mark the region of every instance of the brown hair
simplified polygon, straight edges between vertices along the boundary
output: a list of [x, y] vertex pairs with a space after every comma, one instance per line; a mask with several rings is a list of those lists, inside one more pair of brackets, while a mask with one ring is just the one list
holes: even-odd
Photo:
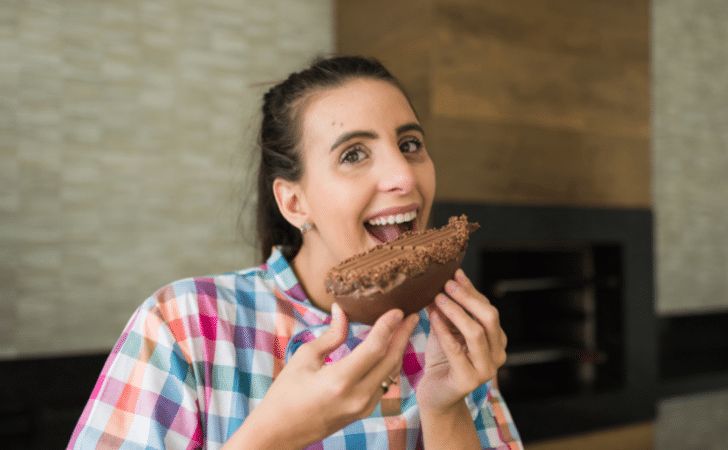
[[319, 91], [340, 86], [355, 78], [365, 78], [385, 81], [397, 86], [408, 99], [404, 90], [395, 77], [378, 60], [357, 56], [339, 56], [330, 58], [317, 58], [308, 69], [291, 74], [287, 79], [270, 89], [263, 97], [262, 118], [258, 140], [258, 147], [260, 151], [260, 163], [257, 181], [257, 194], [256, 221], [257, 241], [263, 262], [268, 258], [274, 245], [283, 246], [289, 259], [296, 255], [302, 244], [302, 234], [284, 218], [278, 208], [272, 188], [275, 179], [280, 178], [294, 182], [299, 181], [303, 174], [303, 166], [299, 144], [301, 136], [300, 115], [306, 101], [310, 95]]

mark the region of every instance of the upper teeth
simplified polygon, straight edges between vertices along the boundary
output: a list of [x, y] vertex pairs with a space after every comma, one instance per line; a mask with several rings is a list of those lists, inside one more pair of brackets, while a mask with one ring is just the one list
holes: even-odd
[[382, 216], [369, 220], [368, 223], [372, 225], [377, 225], [398, 224], [410, 221], [417, 217], [417, 211], [406, 212], [406, 213], [387, 216]]

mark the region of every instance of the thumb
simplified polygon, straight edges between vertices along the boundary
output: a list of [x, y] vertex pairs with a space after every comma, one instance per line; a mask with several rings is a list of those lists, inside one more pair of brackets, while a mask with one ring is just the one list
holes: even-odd
[[310, 342], [316, 356], [323, 363], [330, 353], [343, 344], [348, 336], [348, 319], [337, 303], [333, 303], [331, 310], [332, 315], [332, 319], [327, 330], [321, 336]]

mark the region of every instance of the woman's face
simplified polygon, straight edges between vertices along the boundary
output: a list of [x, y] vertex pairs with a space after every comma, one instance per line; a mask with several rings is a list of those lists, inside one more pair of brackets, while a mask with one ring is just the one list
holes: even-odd
[[300, 182], [301, 191], [309, 212], [308, 219], [316, 227], [304, 237], [304, 245], [317, 261], [332, 267], [344, 259], [367, 250], [384, 241], [390, 241], [405, 231], [422, 229], [426, 226], [435, 193], [435, 175], [434, 166], [425, 148], [423, 132], [408, 101], [398, 88], [384, 81], [367, 79], [355, 79], [340, 87], [325, 90], [313, 95], [303, 109], [301, 143], [304, 174]]

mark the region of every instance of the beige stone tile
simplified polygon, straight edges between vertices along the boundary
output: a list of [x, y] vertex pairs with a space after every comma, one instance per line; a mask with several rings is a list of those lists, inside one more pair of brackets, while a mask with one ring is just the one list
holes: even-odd
[[[20, 191], [18, 187], [19, 181], [19, 172], [17, 159], [9, 156], [0, 163], [0, 212], [7, 212], [5, 213], [17, 212], [20, 208]], [[5, 152], [0, 151], [0, 159]]]
[[[3, 265], [14, 300], [6, 312], [19, 320], [12, 327], [0, 345], [2, 355], [47, 353], [111, 347], [136, 307], [159, 287], [181, 277], [222, 272], [248, 265], [243, 260], [254, 252], [237, 240], [234, 215], [238, 205], [229, 201], [235, 179], [242, 169], [230, 165], [242, 143], [255, 140], [255, 132], [244, 134], [256, 112], [263, 89], [252, 92], [249, 84], [279, 78], [305, 61], [321, 47], [331, 47], [330, 32], [315, 24], [326, 23], [330, 2], [306, 2], [315, 12], [306, 17], [281, 17], [285, 7], [266, 0], [208, 2], [187, 8], [173, 1], [96, 2], [75, 0], [68, 2], [39, 1], [15, 3], [12, 31], [0, 26], [0, 56], [12, 55], [16, 62], [0, 67], [0, 117], [15, 121], [13, 127], [0, 127], [0, 237], [5, 241]], [[282, 19], [286, 23], [275, 30], [271, 26]]]
[[42, 211], [40, 212], [30, 213], [8, 215], [7, 220], [0, 221], [0, 235], [8, 239], [12, 242], [23, 243], [58, 243], [62, 235], [58, 219], [53, 213], [49, 214]]
[[54, 300], [45, 296], [41, 293], [35, 294], [31, 294], [20, 292], [15, 304], [15, 320], [16, 324], [15, 335], [17, 345], [23, 337], [24, 330], [51, 330], [56, 328], [60, 322], [59, 310], [58, 305]]
[[728, 304], [728, 284], [726, 276], [728, 272], [728, 233], [723, 225], [728, 217], [728, 181], [725, 176], [728, 166], [728, 157], [725, 147], [728, 135], [724, 127], [728, 106], [721, 81], [727, 74], [728, 51], [719, 41], [728, 31], [726, 24], [717, 19], [716, 11], [728, 11], [720, 2], [655, 2], [653, 22], [654, 119], [654, 189], [655, 193], [657, 310], [661, 313], [670, 313], [725, 308]]
[[35, 272], [54, 275], [60, 266], [61, 262], [61, 251], [55, 243], [47, 244], [20, 244], [18, 254], [18, 267], [25, 273], [33, 274]]

